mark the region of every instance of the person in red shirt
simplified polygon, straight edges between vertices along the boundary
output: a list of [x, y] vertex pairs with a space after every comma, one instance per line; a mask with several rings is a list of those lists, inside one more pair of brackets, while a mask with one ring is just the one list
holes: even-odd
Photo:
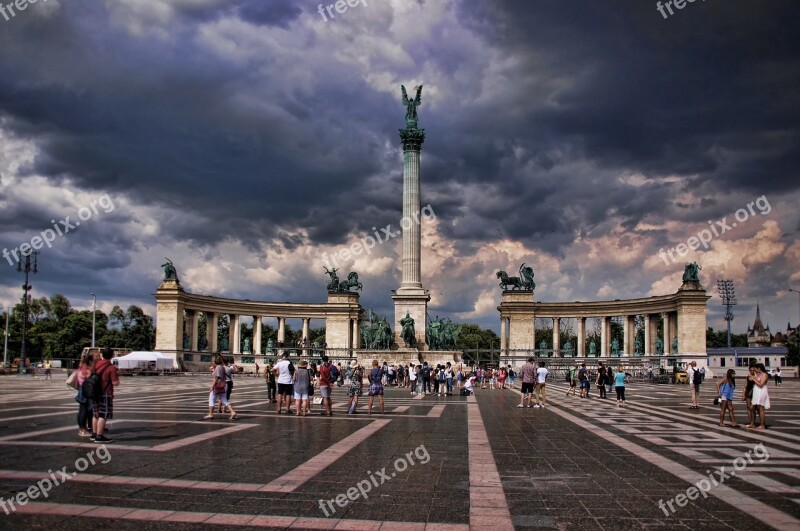
[[117, 368], [110, 362], [114, 352], [107, 348], [102, 350], [102, 359], [96, 362], [94, 368], [94, 373], [98, 375], [103, 395], [101, 401], [95, 401], [93, 405], [94, 416], [92, 425], [93, 429], [93, 433], [90, 441], [102, 444], [113, 443], [113, 439], [104, 436], [106, 421], [113, 418], [113, 406], [114, 386], [119, 385], [119, 379]]
[[319, 366], [319, 388], [322, 399], [322, 404], [325, 409], [325, 413], [328, 417], [332, 415], [331, 394], [332, 389], [331, 370], [331, 364], [327, 355], [323, 355], [321, 359], [323, 363]]

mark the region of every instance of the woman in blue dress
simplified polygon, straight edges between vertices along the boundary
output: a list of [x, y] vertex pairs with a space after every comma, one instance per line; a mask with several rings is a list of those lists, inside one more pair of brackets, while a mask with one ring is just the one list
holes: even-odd
[[719, 426], [724, 426], [724, 421], [726, 410], [729, 414], [731, 422], [731, 427], [739, 427], [734, 416], [734, 411], [733, 404], [735, 388], [735, 373], [734, 369], [728, 369], [725, 378], [720, 380], [717, 385], [718, 393], [720, 400], [720, 413]]

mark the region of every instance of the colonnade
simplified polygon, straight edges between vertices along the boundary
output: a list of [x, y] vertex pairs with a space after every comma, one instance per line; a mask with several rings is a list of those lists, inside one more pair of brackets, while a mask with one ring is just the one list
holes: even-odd
[[[534, 302], [532, 291], [504, 291], [501, 304], [498, 308], [500, 315], [501, 350], [506, 354], [529, 352], [534, 355], [547, 355], [535, 343], [537, 318], [552, 319], [552, 348], [548, 348], [555, 356], [596, 357], [612, 357], [611, 321], [615, 318], [620, 319], [623, 330], [622, 344], [618, 345], [618, 356], [630, 357], [635, 356], [677, 355], [683, 357], [705, 359], [706, 304], [709, 297], [699, 283], [685, 282], [675, 294], [625, 300], [559, 303]], [[575, 318], [576, 326], [576, 345], [566, 353], [560, 343], [562, 319]], [[586, 345], [587, 331], [587, 319], [600, 318], [599, 343], [595, 352], [590, 352]], [[641, 353], [636, 353], [636, 316], [643, 316], [644, 340]], [[659, 315], [663, 320], [663, 332], [659, 334], [658, 329]], [[677, 353], [673, 353], [673, 345], [677, 339]], [[658, 352], [657, 343], [660, 339], [662, 349]]]

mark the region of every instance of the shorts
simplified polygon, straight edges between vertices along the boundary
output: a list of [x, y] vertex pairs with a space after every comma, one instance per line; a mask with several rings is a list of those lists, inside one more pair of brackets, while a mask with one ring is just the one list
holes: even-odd
[[363, 392], [361, 388], [360, 387], [352, 388], [352, 387], [348, 389], [348, 396], [351, 397], [358, 396], [362, 396]]
[[569, 386], [572, 388], [576, 387], [576, 381], [573, 379], [571, 379], [569, 383]]
[[368, 396], [379, 396], [377, 395], [383, 396], [384, 392], [384, 388], [382, 384], [378, 383], [374, 383], [370, 385], [368, 394], [370, 395]]
[[229, 403], [225, 392], [221, 393], [214, 393], [212, 390], [209, 395], [209, 407], [214, 407], [218, 398], [223, 406], [227, 407]]
[[522, 385], [521, 390], [522, 394], [531, 393], [532, 393], [534, 388], [534, 384], [532, 383], [523, 382]]
[[589, 389], [589, 380], [587, 379], [585, 379], [580, 381], [580, 388], [583, 389]]
[[113, 396], [107, 395], [103, 395], [103, 399], [101, 401], [93, 403], [93, 413], [95, 418], [109, 419], [113, 419]]
[[331, 387], [326, 386], [323, 386], [319, 387], [320, 392], [320, 396], [323, 398], [331, 398], [331, 394], [332, 390]]
[[278, 394], [281, 395], [292, 395], [293, 393], [293, 384], [286, 384], [278, 383]]
[[294, 393], [293, 391], [293, 398], [296, 400], [308, 400], [310, 394], [306, 393], [299, 393], [295, 391]]
[[536, 385], [537, 388], [545, 388], [545, 384], [546, 385], [544, 382], [540, 382], [542, 383], [537, 382]]

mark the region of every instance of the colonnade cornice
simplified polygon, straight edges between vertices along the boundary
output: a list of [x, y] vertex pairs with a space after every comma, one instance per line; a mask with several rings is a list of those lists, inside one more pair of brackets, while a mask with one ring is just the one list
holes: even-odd
[[607, 301], [542, 302], [503, 301], [497, 309], [502, 317], [519, 316], [532, 316], [544, 318], [578, 318], [607, 317], [627, 315], [657, 314], [678, 311], [680, 307], [697, 305], [705, 308], [707, 300], [712, 298], [706, 294], [706, 290], [681, 290], [674, 294], [635, 299]]

